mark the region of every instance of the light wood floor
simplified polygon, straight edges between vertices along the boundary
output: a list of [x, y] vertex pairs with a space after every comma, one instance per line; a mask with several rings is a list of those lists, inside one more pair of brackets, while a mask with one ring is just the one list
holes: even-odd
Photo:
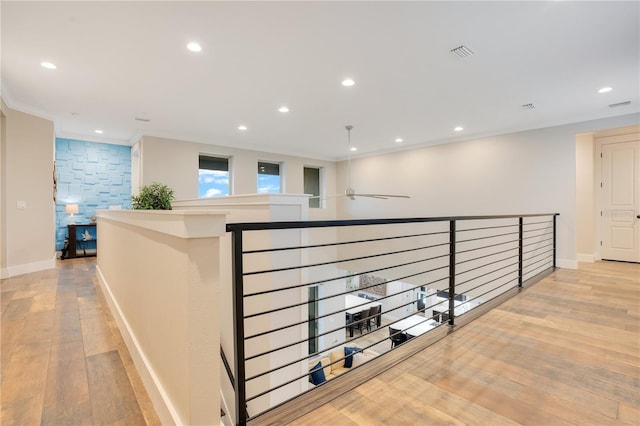
[[291, 423], [297, 425], [437, 425], [441, 424], [500, 425], [514, 424], [535, 425], [598, 425], [619, 424], [640, 425], [640, 264], [599, 262], [595, 264], [581, 264], [579, 271], [559, 270], [500, 306], [440, 341], [342, 396]]
[[88, 258], [59, 261], [57, 269], [1, 280], [1, 398], [0, 425], [155, 425], [160, 423], [95, 279], [95, 259]]
[[[554, 425], [570, 424], [591, 425], [620, 424], [640, 425], [640, 265], [608, 262], [581, 264], [579, 271], [559, 270], [502, 305], [435, 344], [341, 397], [294, 421], [293, 425], [425, 425], [450, 424], [494, 425], [509, 424]], [[155, 425], [159, 422], [95, 280], [95, 258], [60, 261], [58, 269], [3, 280], [1, 284], [1, 404], [0, 425], [98, 425]]]

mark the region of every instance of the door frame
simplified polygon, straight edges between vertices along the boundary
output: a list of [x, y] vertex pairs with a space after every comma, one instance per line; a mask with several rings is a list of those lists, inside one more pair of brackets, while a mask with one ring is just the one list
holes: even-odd
[[595, 221], [596, 226], [595, 235], [596, 239], [595, 243], [596, 247], [596, 260], [602, 260], [602, 219], [601, 215], [602, 209], [602, 192], [601, 188], [602, 176], [602, 149], [603, 145], [635, 141], [640, 139], [640, 125], [616, 128], [593, 133], [594, 147], [594, 177]]

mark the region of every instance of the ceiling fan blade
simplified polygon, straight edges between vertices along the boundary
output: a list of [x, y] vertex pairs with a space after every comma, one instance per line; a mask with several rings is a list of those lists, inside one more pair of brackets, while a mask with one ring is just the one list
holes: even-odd
[[387, 199], [388, 198], [403, 198], [407, 199], [411, 198], [410, 196], [402, 195], [381, 194], [364, 194], [356, 193], [355, 196], [359, 196], [375, 198]]

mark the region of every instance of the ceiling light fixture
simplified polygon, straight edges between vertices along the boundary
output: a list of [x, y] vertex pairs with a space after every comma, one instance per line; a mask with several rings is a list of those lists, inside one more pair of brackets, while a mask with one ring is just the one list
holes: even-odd
[[53, 70], [57, 69], [57, 67], [54, 63], [44, 61], [40, 63], [41, 66], [47, 69]]
[[290, 111], [288, 107], [284, 106], [281, 107], [277, 110], [282, 113], [286, 113]]
[[612, 89], [611, 87], [603, 87], [597, 91], [599, 92], [597, 93], [607, 93], [613, 90]]
[[342, 85], [346, 87], [350, 87], [354, 85], [355, 85], [355, 81], [349, 78], [347, 78], [341, 82]]
[[238, 130], [245, 131], [248, 129], [247, 126], [243, 125], [239, 125], [237, 128]]
[[100, 129], [96, 129], [94, 132], [97, 134], [103, 134], [104, 132], [104, 131]]
[[464, 130], [464, 128], [460, 126], [458, 126], [453, 129], [456, 132], [460, 132]]
[[358, 150], [357, 149], [356, 147], [352, 147], [351, 146], [350, 151], [354, 152]]
[[200, 44], [196, 42], [191, 42], [187, 44], [187, 49], [191, 51], [192, 52], [201, 52], [202, 48]]
[[402, 143], [403, 141], [403, 139], [401, 138], [396, 138], [395, 141], [397, 143]]

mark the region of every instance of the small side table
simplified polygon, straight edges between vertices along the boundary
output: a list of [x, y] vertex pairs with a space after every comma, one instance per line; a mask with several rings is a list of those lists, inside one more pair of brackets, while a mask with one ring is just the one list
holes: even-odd
[[[97, 254], [97, 232], [96, 223], [90, 224], [69, 224], [68, 227], [69, 242], [68, 251], [68, 258], [74, 258], [96, 256]], [[92, 238], [85, 239], [84, 235], [88, 235]], [[78, 252], [82, 250], [82, 254]]]

